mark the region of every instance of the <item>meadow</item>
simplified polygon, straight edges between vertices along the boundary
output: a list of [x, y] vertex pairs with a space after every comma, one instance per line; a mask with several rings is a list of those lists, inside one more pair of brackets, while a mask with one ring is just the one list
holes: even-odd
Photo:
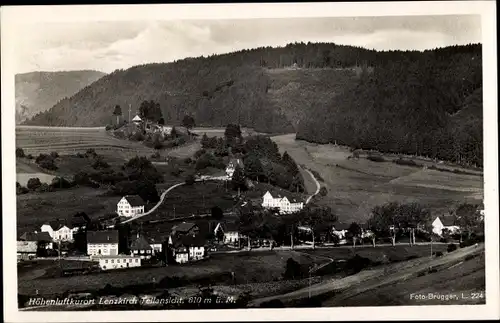
[[[147, 284], [154, 281], [158, 282], [167, 277], [183, 277], [189, 280], [194, 280], [206, 277], [210, 280], [210, 276], [234, 273], [234, 284], [241, 284], [267, 282], [280, 279], [282, 274], [285, 270], [286, 261], [291, 257], [303, 265], [307, 266], [311, 264], [321, 263], [325, 260], [299, 253], [287, 251], [273, 252], [262, 252], [214, 255], [204, 261], [183, 265], [174, 265], [166, 267], [146, 268], [138, 268], [93, 274], [67, 277], [47, 278], [36, 277], [26, 272], [21, 275], [18, 284], [18, 293], [23, 294], [34, 295], [37, 288], [42, 295], [48, 295], [60, 294], [68, 290], [75, 291], [91, 291], [103, 288], [107, 284], [116, 287], [123, 287], [133, 285]], [[217, 283], [213, 280], [212, 284]]]
[[[293, 134], [272, 137], [282, 152], [287, 151], [297, 163], [319, 173], [324, 181], [320, 184], [328, 189], [328, 193], [326, 197], [318, 199], [316, 203], [330, 206], [338, 216], [340, 221], [352, 221], [365, 222], [369, 217], [370, 212], [373, 207], [390, 201], [403, 202], [418, 202], [429, 208], [433, 215], [441, 215], [461, 203], [480, 203], [483, 197], [483, 178], [480, 172], [475, 175], [467, 175], [396, 164], [391, 161], [395, 156], [384, 156], [387, 162], [374, 162], [362, 157], [358, 159], [347, 159], [351, 154], [348, 148], [331, 144], [323, 145], [296, 140]], [[430, 166], [432, 161], [425, 161]]]

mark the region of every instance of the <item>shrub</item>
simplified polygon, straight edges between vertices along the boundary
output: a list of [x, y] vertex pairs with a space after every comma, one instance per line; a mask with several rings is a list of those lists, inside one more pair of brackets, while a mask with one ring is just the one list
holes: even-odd
[[297, 279], [302, 277], [302, 270], [300, 264], [292, 258], [288, 258], [288, 259], [285, 266], [285, 271], [283, 274], [283, 278], [288, 280], [293, 279]]
[[133, 141], [143, 141], [145, 138], [144, 134], [138, 131], [135, 132], [129, 136], [129, 139]]
[[50, 153], [50, 155], [53, 159], [54, 157], [54, 159], [59, 157], [59, 154], [57, 152], [53, 151]]
[[447, 247], [447, 251], [448, 253], [451, 252], [455, 251], [457, 248], [458, 247], [454, 244], [449, 244]]
[[184, 163], [186, 164], [190, 164], [194, 161], [189, 157], [188, 157], [184, 159]]
[[73, 186], [71, 182], [62, 177], [56, 177], [54, 178], [53, 178], [50, 186], [53, 188], [62, 188], [67, 189], [65, 188], [70, 188]]
[[439, 251], [437, 252], [435, 252], [432, 254], [436, 257], [442, 257], [443, 256], [443, 252]]
[[182, 170], [179, 168], [178, 167], [174, 167], [170, 172], [173, 176], [179, 176], [181, 174]]
[[28, 159], [33, 159], [34, 158], [32, 154], [29, 154], [25, 157]]
[[392, 163], [397, 163], [395, 164], [410, 166], [418, 167], [421, 166], [417, 164], [414, 160], [411, 160], [400, 158], [392, 161], [394, 162]]
[[41, 182], [39, 178], [30, 178], [27, 183], [27, 188], [31, 190], [34, 190], [41, 186]]
[[76, 173], [73, 177], [73, 180], [75, 184], [80, 185], [85, 185], [89, 184], [90, 180], [89, 174], [85, 173], [87, 172], [80, 172]]
[[151, 156], [152, 159], [155, 159], [160, 158], [160, 154], [157, 150], [156, 152], [154, 152]]
[[323, 195], [321, 196], [325, 196], [327, 195], [327, 191], [326, 187], [321, 187], [320, 192], [319, 190], [319, 194]]
[[21, 186], [17, 187], [16, 188], [16, 193], [17, 195], [29, 193], [29, 189], [25, 187]]
[[193, 185], [195, 183], [195, 179], [196, 179], [194, 175], [195, 174], [190, 174], [186, 177], [185, 181], [186, 185]]
[[100, 157], [95, 159], [91, 166], [95, 169], [105, 169], [110, 167], [108, 163], [104, 161], [102, 157]]
[[376, 155], [369, 155], [371, 156], [367, 156], [366, 158], [371, 161], [376, 162], [384, 162], [385, 160], [382, 156]]
[[23, 149], [21, 148], [16, 148], [16, 157], [21, 158], [25, 157], [25, 154]]
[[86, 156], [80, 152], [78, 152], [77, 154], [76, 152], [76, 157], [80, 158], [84, 158]]
[[39, 166], [45, 169], [52, 170], [56, 170], [57, 168], [57, 166], [55, 164], [53, 159], [52, 158], [48, 158], [43, 160], [39, 163]]
[[53, 188], [49, 185], [47, 183], [43, 183], [35, 190], [38, 192], [49, 192], [53, 191]]
[[116, 128], [114, 127], [113, 126], [108, 124], [107, 126], [106, 124], [105, 130], [108, 131]]
[[197, 160], [199, 158], [206, 153], [206, 150], [202, 148], [202, 149], [199, 150], [195, 152], [194, 156]]

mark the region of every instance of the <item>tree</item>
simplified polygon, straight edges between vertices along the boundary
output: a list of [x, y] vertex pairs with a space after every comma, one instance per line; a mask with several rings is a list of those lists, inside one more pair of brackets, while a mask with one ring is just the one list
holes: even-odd
[[16, 156], [17, 158], [21, 158], [25, 157], [25, 154], [23, 149], [21, 148], [16, 148]]
[[245, 167], [244, 172], [245, 170], [245, 175], [250, 178], [259, 181], [260, 176], [263, 176], [263, 169], [262, 164], [259, 157], [251, 152], [249, 152], [249, 153], [244, 160]]
[[300, 264], [292, 258], [288, 258], [288, 259], [285, 266], [285, 271], [283, 274], [283, 279], [288, 280], [298, 279], [302, 277], [302, 270]]
[[466, 232], [469, 239], [470, 239], [473, 232], [484, 230], [481, 225], [483, 222], [481, 218], [480, 207], [479, 205], [470, 204], [466, 203], [462, 203], [464, 204], [459, 205], [455, 211], [454, 214], [456, 224], [461, 228], [462, 232]]
[[219, 220], [223, 218], [223, 210], [219, 207], [217, 206], [213, 206], [211, 210], [211, 215], [214, 219]]
[[296, 163], [295, 162], [286, 151], [285, 151], [282, 157], [282, 163], [293, 176], [295, 176], [299, 173], [299, 169]]
[[174, 127], [171, 129], [170, 136], [173, 140], [174, 139], [178, 137], [178, 133], [175, 127]]
[[139, 116], [143, 119], [152, 121], [157, 122], [162, 118], [162, 112], [159, 103], [156, 102], [152, 100], [148, 101], [146, 100], [141, 103], [139, 110]]
[[190, 115], [185, 115], [183, 118], [182, 122], [182, 126], [183, 126], [189, 130], [196, 126], [196, 124], [194, 118]]
[[409, 203], [407, 204], [403, 204], [399, 206], [399, 214], [401, 218], [401, 225], [407, 230], [409, 230], [410, 241], [410, 245], [415, 245], [415, 231], [417, 228], [425, 226], [426, 224], [430, 222], [430, 214], [429, 210], [425, 209], [417, 203]]
[[113, 115], [116, 116], [116, 121], [117, 119], [116, 124], [118, 125], [119, 123], [119, 119], [121, 115], [122, 117], [122, 111], [120, 105], [116, 105], [113, 112]]
[[158, 124], [163, 126], [164, 124], [165, 126], [165, 121], [163, 117], [162, 117], [158, 120]]
[[229, 144], [234, 143], [238, 141], [242, 138], [242, 133], [239, 125], [233, 124], [228, 124], [225, 130], [224, 135], [226, 142], [231, 143]]
[[187, 175], [187, 176], [185, 180], [185, 184], [188, 185], [192, 185], [196, 182], [196, 178], [194, 174], [191, 174]]
[[210, 148], [208, 147], [209, 143], [209, 139], [206, 133], [204, 133], [201, 139], [201, 142], [202, 148]]
[[35, 190], [39, 187], [40, 187], [42, 183], [41, 182], [39, 178], [30, 178], [27, 183], [27, 188], [31, 190]]
[[216, 233], [216, 238], [218, 242], [223, 242], [224, 240], [224, 233], [222, 229], [220, 231], [219, 229]]
[[330, 228], [333, 223], [337, 221], [338, 217], [332, 213], [331, 207], [307, 207], [300, 211], [301, 217], [306, 225], [311, 229], [312, 233], [313, 243], [312, 247], [315, 249], [316, 236]]
[[362, 232], [362, 230], [359, 224], [355, 222], [352, 222], [347, 230], [349, 234], [352, 238], [353, 242], [353, 247], [357, 246], [356, 245], [356, 240], [361, 236]]
[[375, 236], [387, 237], [391, 236], [392, 244], [395, 245], [396, 233], [399, 227], [399, 223], [400, 219], [399, 214], [399, 204], [395, 202], [390, 202], [381, 206], [377, 206], [373, 208], [371, 217], [368, 222], [370, 230], [374, 233], [373, 239], [373, 243], [375, 246]]
[[245, 190], [246, 188], [246, 181], [243, 169], [238, 165], [237, 165], [232, 176], [231, 183], [232, 185], [234, 190]]

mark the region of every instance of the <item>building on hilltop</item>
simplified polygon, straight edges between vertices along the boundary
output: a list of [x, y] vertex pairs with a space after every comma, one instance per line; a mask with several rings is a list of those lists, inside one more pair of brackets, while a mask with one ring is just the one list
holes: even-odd
[[140, 196], [136, 195], [125, 195], [117, 204], [117, 212], [120, 216], [131, 217], [139, 215], [144, 213], [145, 204], [143, 200]]
[[111, 230], [109, 231], [91, 231], [87, 232], [87, 254], [90, 256], [117, 255], [118, 255], [119, 234], [117, 230]]
[[303, 209], [305, 203], [301, 202], [297, 202], [295, 199], [291, 202], [286, 196], [282, 197], [278, 195], [278, 197], [274, 198], [268, 190], [263, 197], [263, 201], [262, 206], [266, 208], [278, 208], [280, 213], [286, 214], [293, 213], [297, 212]]
[[226, 171], [226, 175], [231, 179], [237, 166], [242, 167], [240, 168], [244, 169], [244, 165], [242, 160], [239, 158], [232, 158], [228, 163], [228, 164], [225, 171]]

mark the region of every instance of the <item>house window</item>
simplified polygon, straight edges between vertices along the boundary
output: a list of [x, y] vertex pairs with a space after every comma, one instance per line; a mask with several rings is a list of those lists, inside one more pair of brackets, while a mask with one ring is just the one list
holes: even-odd
[[108, 263], [108, 260], [106, 258], [105, 263]]
[[111, 259], [111, 263], [114, 263], [114, 259]]
[[138, 263], [138, 259], [135, 259], [135, 263]]

